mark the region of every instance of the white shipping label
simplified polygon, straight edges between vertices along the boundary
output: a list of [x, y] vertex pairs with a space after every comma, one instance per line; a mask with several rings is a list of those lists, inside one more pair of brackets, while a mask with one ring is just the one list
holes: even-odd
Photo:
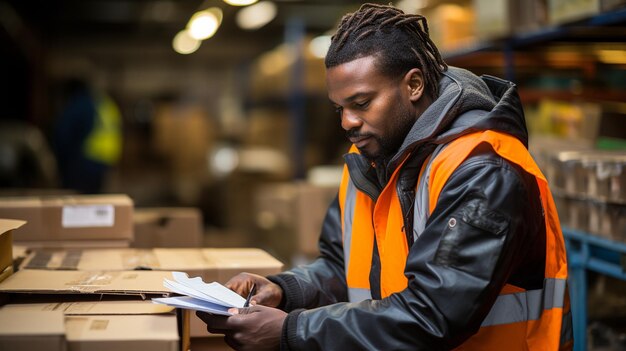
[[92, 227], [110, 227], [114, 225], [115, 210], [113, 205], [75, 205], [71, 206], [64, 206], [62, 213], [62, 226], [69, 228]]

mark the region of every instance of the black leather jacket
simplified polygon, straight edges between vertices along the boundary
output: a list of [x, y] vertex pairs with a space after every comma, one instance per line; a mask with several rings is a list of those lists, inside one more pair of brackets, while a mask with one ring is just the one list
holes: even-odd
[[[379, 282], [380, 266], [375, 244], [372, 262], [362, 262], [371, 265], [370, 282], [373, 299], [355, 303], [348, 303], [342, 244], [342, 235], [338, 201], [334, 201], [327, 213], [319, 241], [320, 257], [314, 262], [268, 278], [282, 287], [285, 297], [280, 307], [290, 312], [283, 327], [281, 349], [301, 350], [446, 350], [459, 345], [477, 331], [503, 286], [508, 283], [527, 289], [541, 288], [544, 276], [545, 256], [545, 230], [538, 189], [534, 178], [519, 167], [501, 158], [489, 147], [478, 147], [453, 173], [441, 192], [437, 204], [418, 239], [414, 243], [410, 234], [407, 239], [411, 246], [404, 273], [408, 278], [408, 288], [381, 299]], [[417, 121], [399, 152], [388, 165], [388, 175], [405, 153], [411, 151], [411, 159], [402, 166], [397, 188], [403, 211], [406, 233], [412, 233], [413, 223], [412, 205], [414, 201], [417, 176], [422, 163], [437, 145], [473, 131], [489, 129], [510, 133], [526, 143], [527, 134], [522, 110], [513, 84], [491, 77], [479, 78], [466, 71], [451, 67], [440, 83], [440, 96]], [[362, 160], [346, 157], [351, 178], [357, 187], [375, 200], [386, 179], [369, 171]], [[463, 113], [475, 109], [490, 111], [485, 116], [465, 118]], [[454, 217], [463, 219], [453, 228], [448, 227], [448, 219]]]

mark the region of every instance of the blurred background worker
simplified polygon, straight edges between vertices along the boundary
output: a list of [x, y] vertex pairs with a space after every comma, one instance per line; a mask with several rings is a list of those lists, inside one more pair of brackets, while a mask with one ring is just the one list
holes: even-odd
[[73, 79], [67, 82], [68, 100], [56, 124], [54, 139], [54, 144], [62, 186], [67, 189], [75, 190], [81, 193], [100, 193], [109, 171], [119, 161], [122, 150], [122, 121], [120, 112], [117, 105], [110, 96], [103, 92], [92, 89], [85, 80]]

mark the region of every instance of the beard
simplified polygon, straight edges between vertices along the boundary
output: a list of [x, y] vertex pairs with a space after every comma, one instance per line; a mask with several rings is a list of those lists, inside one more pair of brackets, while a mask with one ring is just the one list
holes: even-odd
[[358, 130], [351, 130], [347, 132], [347, 136], [362, 136], [366, 135], [373, 138], [379, 146], [379, 150], [377, 153], [373, 154], [365, 150], [360, 150], [361, 154], [370, 161], [378, 165], [386, 165], [399, 150], [412, 127], [415, 122], [415, 116], [413, 112], [406, 108], [402, 108], [401, 111], [394, 111], [397, 117], [390, 124], [385, 134], [386, 135], [372, 134], [360, 134]]

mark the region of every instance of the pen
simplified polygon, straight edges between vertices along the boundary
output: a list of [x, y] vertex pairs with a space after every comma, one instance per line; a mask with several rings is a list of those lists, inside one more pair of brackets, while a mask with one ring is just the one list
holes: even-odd
[[249, 307], [252, 296], [255, 294], [256, 286], [256, 285], [254, 282], [249, 292], [243, 307]]

